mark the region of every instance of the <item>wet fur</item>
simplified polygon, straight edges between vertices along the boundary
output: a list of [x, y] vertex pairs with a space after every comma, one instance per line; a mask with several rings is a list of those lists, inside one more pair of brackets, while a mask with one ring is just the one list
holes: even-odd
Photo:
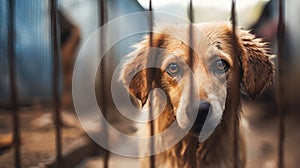
[[[227, 85], [227, 92], [225, 106], [221, 122], [210, 137], [201, 144], [195, 136], [186, 135], [180, 142], [170, 149], [155, 156], [157, 167], [189, 168], [193, 167], [201, 167], [229, 168], [234, 167], [234, 146], [234, 122], [240, 119], [240, 102], [233, 107], [232, 98], [232, 94], [230, 91], [232, 75], [234, 73], [229, 72], [226, 77]], [[120, 78], [134, 100], [141, 106], [147, 103], [149, 87], [154, 88], [156, 87], [161, 88], [167, 93], [168, 98], [168, 102], [161, 115], [154, 121], [155, 129], [155, 133], [163, 131], [173, 122], [176, 117], [174, 110], [178, 105], [180, 98], [176, 84], [172, 84], [165, 76], [164, 72], [158, 69], [144, 69], [150, 58], [148, 53], [149, 43], [149, 38], [147, 38], [136, 46], [136, 50], [128, 56], [121, 72]], [[237, 50], [240, 58], [240, 62], [234, 62], [233, 59], [229, 60], [232, 67], [239, 66], [240, 71], [241, 85], [244, 91], [252, 98], [256, 97], [259, 94], [268, 86], [272, 84], [274, 69], [273, 63], [270, 60], [271, 56], [267, 44], [258, 39], [247, 31], [238, 29], [237, 34], [238, 48]], [[234, 50], [231, 42], [232, 32], [232, 25], [226, 22], [198, 24], [195, 26], [202, 31], [210, 42], [209, 44], [214, 45], [232, 58]], [[166, 26], [160, 29], [160, 33], [154, 33], [153, 38], [153, 46], [167, 50], [171, 52], [179, 50], [184, 60], [188, 63], [189, 61], [188, 47], [181, 41], [173, 37], [179, 35], [188, 37], [187, 29]], [[245, 147], [242, 129], [239, 136], [239, 167], [245, 167], [246, 163]], [[155, 71], [154, 81], [150, 87], [147, 79], [147, 75], [151, 70]], [[201, 87], [198, 96], [203, 99], [207, 98], [207, 94]], [[201, 40], [194, 36], [196, 49], [201, 48]], [[149, 167], [149, 158], [144, 158], [142, 162], [143, 167]], [[158, 58], [158, 62], [162, 61], [168, 57], [164, 55]], [[194, 66], [201, 65], [201, 62], [195, 62]], [[141, 70], [137, 74], [133, 74], [136, 69]], [[130, 76], [134, 76], [131, 80]]]

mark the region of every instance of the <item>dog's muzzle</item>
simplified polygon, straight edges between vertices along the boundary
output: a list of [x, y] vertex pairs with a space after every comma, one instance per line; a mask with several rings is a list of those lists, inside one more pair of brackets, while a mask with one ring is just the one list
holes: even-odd
[[[191, 129], [191, 131], [196, 133], [200, 133], [203, 127], [205, 121], [208, 115], [208, 114], [211, 109], [212, 108], [210, 103], [206, 101], [200, 101], [199, 107], [195, 122], [194, 123]], [[188, 117], [191, 117], [189, 114]]]

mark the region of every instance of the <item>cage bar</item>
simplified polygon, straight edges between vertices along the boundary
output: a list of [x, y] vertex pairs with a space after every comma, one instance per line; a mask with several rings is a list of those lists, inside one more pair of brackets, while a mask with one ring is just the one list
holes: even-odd
[[57, 0], [50, 0], [50, 7], [51, 29], [51, 45], [53, 61], [52, 80], [53, 97], [54, 109], [55, 136], [56, 148], [56, 157], [57, 167], [64, 167], [62, 156], [62, 138], [61, 123], [62, 125], [61, 118], [61, 103], [59, 91], [59, 73], [60, 73], [59, 69], [60, 51], [59, 32], [58, 17], [57, 4]]
[[20, 133], [21, 135], [20, 128], [20, 120], [19, 116], [18, 99], [17, 91], [16, 74], [16, 67], [15, 46], [15, 36], [14, 21], [15, 1], [13, 0], [9, 0], [9, 9], [8, 30], [8, 52], [9, 70], [10, 90], [10, 97], [12, 110], [13, 126], [13, 135], [14, 155], [14, 163], [16, 168], [20, 168], [21, 166], [21, 151], [20, 146], [21, 148], [20, 137]]
[[[150, 102], [149, 116], [151, 120], [150, 123], [150, 136], [153, 137], [154, 137], [154, 128], [153, 114], [152, 100], [153, 100], [152, 96], [149, 94], [152, 88], [152, 85], [154, 77], [155, 70], [151, 69], [147, 70], [146, 69], [147, 76], [149, 80], [148, 81], [148, 93], [149, 97], [151, 104]], [[149, 53], [149, 57], [154, 56], [156, 55], [151, 55], [151, 49], [153, 46], [153, 15], [152, 10], [153, 12], [152, 5], [152, 0], [149, 0], [149, 19], [148, 17], [149, 23], [149, 31], [150, 29], [149, 36], [149, 46], [150, 50]], [[149, 166], [150, 164], [150, 168], [155, 168], [155, 157], [154, 153], [155, 147], [155, 140], [151, 138], [150, 139], [150, 154], [151, 154], [150, 158], [149, 162], [150, 160]], [[154, 65], [156, 65], [156, 58], [154, 58]], [[147, 64], [152, 66], [151, 62]], [[147, 59], [151, 61], [153, 59]]]
[[[233, 67], [233, 77], [232, 82], [233, 84], [231, 88], [233, 96], [232, 97], [232, 102], [234, 109], [238, 109], [240, 105], [240, 85], [241, 77], [239, 72], [240, 72], [241, 61], [238, 55], [238, 51], [237, 50], [238, 46], [236, 30], [237, 23], [236, 8], [236, 1], [232, 0], [231, 7], [231, 13], [232, 33], [232, 37], [231, 39], [233, 47], [234, 58], [233, 59], [236, 65], [236, 66]], [[233, 146], [234, 168], [238, 168], [243, 166], [239, 164], [241, 164], [239, 161], [239, 114], [237, 113], [232, 115], [234, 115], [233, 122], [234, 120], [234, 129], [233, 136], [234, 134]]]
[[285, 126], [286, 110], [284, 109], [283, 94], [284, 89], [283, 85], [284, 85], [283, 80], [284, 62], [283, 58], [284, 42], [285, 30], [284, 11], [284, 7], [285, 1], [283, 0], [278, 0], [278, 9], [279, 11], [277, 33], [277, 44], [278, 68], [277, 75], [278, 79], [277, 92], [277, 108], [279, 115], [279, 122], [278, 143], [278, 168], [284, 168], [284, 152], [285, 132]]
[[[190, 45], [189, 50], [189, 65], [192, 70], [193, 68], [193, 24], [194, 20], [193, 13], [193, 2], [194, 1], [190, 0], [189, 5], [189, 21], [190, 19], [189, 26], [189, 47]], [[191, 81], [191, 85], [192, 87], [192, 83]], [[191, 88], [191, 92], [192, 94], [192, 90]]]
[[[194, 44], [193, 37], [193, 28], [194, 18], [193, 13], [194, 15], [193, 8], [193, 1], [191, 0], [189, 2], [188, 11], [190, 12], [188, 13], [189, 19], [189, 27], [188, 31], [189, 37], [188, 35], [189, 41], [189, 52], [188, 50], [189, 58], [189, 65], [192, 72], [193, 69], [193, 62], [194, 64], [193, 53]], [[193, 89], [194, 91], [193, 84], [193, 77], [191, 77], [190, 82], [189, 98], [190, 102], [194, 102], [193, 99]], [[201, 128], [201, 131], [204, 123], [203, 121]]]
[[[107, 114], [108, 112], [106, 106], [107, 106], [107, 102], [105, 98], [106, 97], [105, 92], [106, 94], [105, 75], [106, 77], [105, 71], [106, 73], [105, 69], [106, 57], [103, 57], [100, 64], [100, 72], [101, 78], [100, 77], [101, 90], [101, 97], [102, 110], [104, 118], [107, 118]], [[107, 21], [107, 13], [105, 5], [105, 0], [100, 0], [98, 1], [99, 7], [99, 20], [100, 26], [103, 26]], [[110, 153], [107, 149], [104, 149], [103, 163], [103, 167], [106, 168], [110, 167], [109, 166], [109, 163]], [[100, 29], [101, 33], [100, 34], [100, 53], [104, 50], [105, 40], [105, 33], [103, 29]], [[108, 144], [109, 143], [109, 139], [108, 132], [107, 128], [105, 124], [102, 124], [103, 130], [106, 137], [106, 142], [104, 143]]]

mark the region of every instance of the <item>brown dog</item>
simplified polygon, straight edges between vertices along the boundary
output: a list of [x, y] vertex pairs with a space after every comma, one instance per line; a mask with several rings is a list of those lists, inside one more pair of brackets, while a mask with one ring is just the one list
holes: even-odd
[[[240, 111], [240, 107], [231, 107], [231, 98], [230, 88], [233, 76], [232, 69], [236, 66], [240, 67], [241, 86], [248, 95], [253, 98], [272, 83], [274, 68], [273, 64], [270, 60], [271, 55], [267, 45], [248, 32], [240, 29], [237, 30], [237, 46], [233, 46], [231, 42], [232, 34], [232, 27], [230, 23], [224, 22], [208, 23], [196, 24], [193, 36], [193, 49], [192, 60], [193, 66], [190, 65], [188, 38], [189, 37], [188, 26], [165, 26], [157, 33], [153, 33], [153, 46], [157, 52], [149, 52], [149, 37], [137, 45], [137, 49], [128, 56], [121, 72], [120, 78], [134, 100], [138, 105], [143, 106], [149, 102], [149, 98], [148, 91], [154, 88], [159, 88], [165, 92], [166, 96], [166, 104], [159, 116], [154, 121], [154, 133], [157, 134], [165, 130], [174, 122], [182, 129], [192, 126], [187, 135], [175, 145], [166, 151], [156, 155], [156, 167], [171, 167], [175, 168], [192, 167], [203, 167], [230, 168], [234, 167], [233, 145], [234, 139], [234, 123], [238, 118]], [[239, 167], [245, 167], [246, 159], [243, 138], [240, 133], [239, 146]], [[161, 101], [158, 94], [153, 93], [153, 106], [154, 114], [159, 113], [159, 104]], [[153, 71], [153, 81], [150, 89], [148, 75], [150, 71]], [[239, 55], [239, 63], [234, 62], [234, 50], [237, 50]], [[156, 62], [155, 66], [159, 68], [147, 68], [151, 62]], [[198, 103], [198, 110], [195, 115], [194, 106]], [[147, 167], [149, 162], [144, 162], [142, 166]], [[202, 127], [204, 120], [209, 121]], [[193, 101], [190, 101], [192, 96]]]

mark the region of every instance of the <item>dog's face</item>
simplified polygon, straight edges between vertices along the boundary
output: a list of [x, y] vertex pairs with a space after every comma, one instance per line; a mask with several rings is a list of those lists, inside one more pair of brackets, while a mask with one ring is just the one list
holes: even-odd
[[[233, 75], [232, 68], [236, 66], [240, 66], [241, 83], [246, 93], [253, 98], [263, 90], [267, 86], [272, 83], [273, 69], [273, 65], [270, 59], [270, 55], [265, 43], [257, 39], [247, 31], [237, 30], [238, 46], [233, 46], [231, 41], [232, 33], [232, 26], [228, 23], [223, 22], [221, 23], [210, 23], [194, 25], [192, 55], [190, 58], [190, 50], [188, 34], [188, 26], [169, 27], [165, 27], [158, 33], [153, 33], [153, 49], [149, 50], [149, 37], [137, 45], [137, 49], [129, 55], [125, 63], [121, 72], [120, 78], [132, 97], [142, 106], [147, 102], [149, 89], [150, 90], [156, 87], [161, 89], [166, 93], [168, 115], [173, 115], [180, 127], [185, 128], [195, 120], [194, 130], [201, 131], [202, 125], [197, 128], [197, 122], [210, 121], [205, 129], [210, 132], [220, 123], [225, 107], [225, 103], [228, 98], [228, 89], [231, 85], [231, 80]], [[240, 62], [234, 62], [234, 49], [238, 51]], [[149, 82], [149, 78], [151, 73], [153, 82]], [[170, 118], [166, 116], [166, 121]], [[157, 68], [148, 68], [154, 66]]]

